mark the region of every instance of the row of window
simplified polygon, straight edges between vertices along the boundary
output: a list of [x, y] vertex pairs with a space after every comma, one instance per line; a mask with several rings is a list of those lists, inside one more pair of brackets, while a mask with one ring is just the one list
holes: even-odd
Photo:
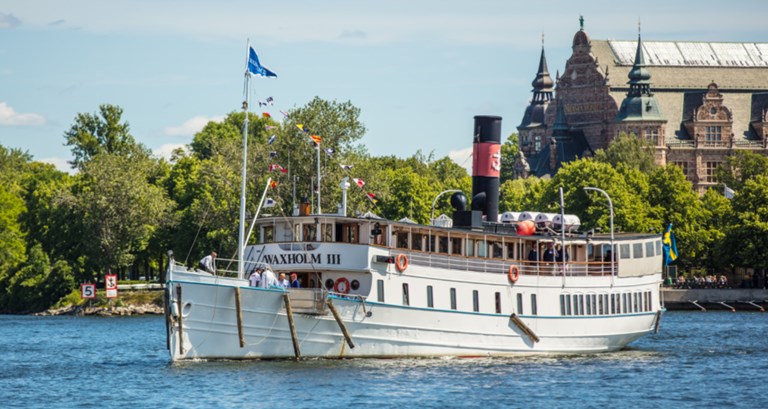
[[[721, 165], [721, 162], [715, 161], [708, 161], [704, 163], [704, 167], [701, 182], [708, 183], [717, 183], [716, 174], [716, 170], [719, 165]], [[677, 161], [672, 164], [680, 167], [687, 180], [694, 181], [695, 176], [692, 172], [688, 162], [684, 161]]]
[[560, 311], [562, 316], [580, 315], [584, 316], [605, 315], [635, 313], [652, 311], [653, 300], [651, 291], [635, 292], [604, 294], [560, 294]]
[[[634, 243], [630, 246], [630, 244], [623, 244], [619, 245], [620, 254], [620, 258], [625, 259], [634, 258], [653, 257], [662, 254], [661, 241], [658, 240], [654, 241], [650, 241], [643, 243], [642, 242]], [[630, 254], [630, 249], [632, 250]]]

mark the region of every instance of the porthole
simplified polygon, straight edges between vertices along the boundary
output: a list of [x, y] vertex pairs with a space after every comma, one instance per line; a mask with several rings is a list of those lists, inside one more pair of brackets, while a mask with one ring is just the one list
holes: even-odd
[[358, 280], [352, 280], [350, 284], [352, 290], [358, 290], [360, 286], [360, 284]]
[[329, 278], [325, 282], [325, 286], [327, 290], [331, 290], [334, 286], [334, 280]]

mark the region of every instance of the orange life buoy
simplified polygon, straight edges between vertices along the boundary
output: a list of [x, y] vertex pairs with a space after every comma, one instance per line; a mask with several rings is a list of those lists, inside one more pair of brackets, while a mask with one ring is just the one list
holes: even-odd
[[395, 266], [398, 271], [398, 272], [402, 272], [406, 270], [408, 266], [409, 262], [408, 257], [404, 254], [400, 254], [396, 257], [395, 262]]
[[334, 288], [334, 292], [338, 293], [345, 294], [349, 293], [350, 289], [350, 284], [349, 280], [343, 277], [341, 277], [335, 281]]
[[519, 278], [520, 274], [519, 269], [516, 265], [511, 265], [508, 272], [508, 278], [510, 282], [514, 284]]

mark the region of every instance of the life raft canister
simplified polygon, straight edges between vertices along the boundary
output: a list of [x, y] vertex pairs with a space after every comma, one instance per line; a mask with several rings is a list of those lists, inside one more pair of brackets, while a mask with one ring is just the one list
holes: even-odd
[[520, 275], [519, 269], [516, 265], [511, 265], [508, 272], [508, 277], [509, 281], [513, 284], [518, 280]]
[[409, 262], [408, 257], [404, 254], [400, 254], [396, 257], [395, 262], [395, 266], [398, 272], [402, 272], [406, 270], [408, 266]]
[[350, 284], [349, 280], [343, 277], [341, 277], [335, 281], [334, 287], [334, 292], [344, 294], [348, 294], [350, 290]]

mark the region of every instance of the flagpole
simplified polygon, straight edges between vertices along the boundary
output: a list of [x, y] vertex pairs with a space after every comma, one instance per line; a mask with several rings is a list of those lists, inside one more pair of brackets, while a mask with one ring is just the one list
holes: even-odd
[[249, 96], [249, 85], [250, 75], [248, 71], [248, 63], [250, 44], [248, 39], [246, 48], [245, 83], [245, 100], [243, 104], [243, 109], [245, 117], [243, 131], [243, 155], [241, 179], [240, 213], [239, 222], [238, 251], [238, 278], [244, 278], [244, 259], [245, 237], [245, 217], [246, 195], [246, 177], [248, 128]]
[[320, 162], [320, 143], [316, 141], [317, 155], [317, 214], [322, 214], [321, 209], [321, 185]]

